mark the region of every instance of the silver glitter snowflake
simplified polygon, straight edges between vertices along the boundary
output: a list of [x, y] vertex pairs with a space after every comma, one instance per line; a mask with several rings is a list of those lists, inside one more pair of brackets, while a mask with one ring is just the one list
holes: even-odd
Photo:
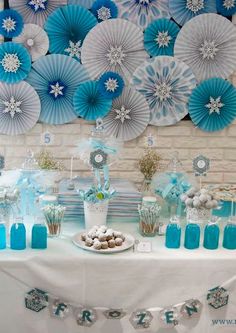
[[110, 63], [110, 65], [122, 65], [122, 61], [123, 62], [126, 55], [125, 54], [122, 49], [122, 46], [111, 46], [106, 56]]
[[22, 63], [21, 63], [17, 54], [17, 53], [12, 54], [8, 53], [5, 53], [5, 54], [2, 60], [1, 59], [1, 64], [3, 67], [5, 72], [9, 72], [16, 73], [20, 67]]
[[218, 309], [228, 304], [229, 297], [228, 292], [225, 288], [221, 287], [216, 287], [210, 290], [209, 291], [207, 295], [208, 304], [214, 308], [214, 309]]
[[199, 47], [200, 55], [201, 53], [203, 59], [212, 60], [214, 59], [217, 53], [218, 49], [216, 44], [215, 41], [209, 41], [205, 40], [203, 44], [202, 42], [200, 49]]
[[107, 91], [113, 92], [117, 91], [116, 90], [119, 86], [117, 79], [109, 78], [108, 78], [107, 82], [106, 80], [104, 84], [105, 86]]
[[171, 97], [171, 87], [165, 82], [161, 82], [156, 84], [155, 85], [155, 89], [154, 96], [158, 97], [161, 102], [165, 101], [166, 100]]
[[115, 119], [119, 119], [122, 123], [123, 124], [125, 120], [130, 120], [131, 118], [129, 114], [131, 111], [130, 109], [126, 109], [124, 105], [122, 105], [120, 109], [114, 109], [114, 110], [117, 114], [115, 118]]
[[80, 59], [81, 57], [81, 42], [79, 39], [79, 41], [75, 43], [71, 41], [69, 41], [69, 47], [64, 50], [67, 53], [69, 53], [69, 56], [72, 57], [77, 57], [75, 58]]
[[51, 89], [49, 93], [54, 95], [55, 99], [56, 98], [60, 96], [63, 96], [64, 95], [63, 91], [65, 87], [58, 82], [54, 83], [56, 84], [50, 84], [50, 87]]
[[16, 21], [12, 18], [10, 16], [7, 18], [3, 19], [2, 24], [2, 28], [8, 32], [8, 33], [15, 30], [16, 26]]
[[172, 37], [168, 35], [168, 31], [163, 31], [161, 32], [159, 31], [155, 40], [157, 43], [159, 47], [159, 48], [164, 47], [168, 47], [171, 39], [172, 39]]
[[46, 5], [48, 0], [30, 0], [29, 2], [28, 0], [28, 5], [30, 5], [34, 10], [36, 12], [39, 10], [44, 10], [46, 9]]
[[195, 14], [199, 11], [204, 8], [204, 0], [187, 0], [186, 4], [186, 8], [191, 11]]
[[210, 97], [210, 101], [209, 103], [205, 105], [209, 110], [209, 113], [210, 115], [215, 112], [218, 114], [220, 114], [221, 109], [224, 105], [221, 101], [221, 96], [220, 96], [215, 99], [212, 97]]
[[12, 119], [15, 115], [17, 113], [22, 113], [22, 110], [20, 108], [22, 101], [16, 101], [14, 96], [12, 96], [9, 101], [3, 101], [3, 103], [6, 107], [3, 111], [3, 113], [9, 113]]
[[109, 8], [103, 6], [97, 10], [97, 15], [98, 19], [103, 21], [107, 20], [111, 18], [111, 12]]
[[235, 0], [227, 0], [223, 1], [223, 7], [224, 7], [228, 10], [234, 7], [235, 5]]

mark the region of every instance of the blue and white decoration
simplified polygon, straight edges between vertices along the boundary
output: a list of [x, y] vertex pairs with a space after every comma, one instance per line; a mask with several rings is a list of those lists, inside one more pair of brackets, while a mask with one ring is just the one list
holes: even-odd
[[219, 286], [209, 290], [209, 291], [207, 295], [207, 300], [209, 305], [215, 309], [218, 309], [227, 305], [229, 300], [229, 296], [228, 291], [224, 288]]
[[151, 113], [150, 124], [160, 126], [172, 125], [178, 122], [188, 114], [188, 106], [187, 108], [188, 99], [191, 94], [192, 90], [196, 85], [196, 80], [190, 68], [184, 63], [172, 57], [164, 56], [160, 56], [145, 62], [138, 67], [133, 76], [131, 83], [145, 98], [149, 105]]
[[35, 288], [26, 293], [25, 298], [25, 304], [26, 308], [30, 310], [35, 312], [39, 312], [46, 308], [48, 305], [48, 295], [46, 292], [36, 288]]
[[183, 317], [187, 319], [196, 318], [200, 317], [200, 316], [202, 309], [202, 303], [197, 299], [191, 299], [186, 301], [185, 301], [183, 305], [181, 307], [180, 312]]
[[86, 8], [89, 9], [91, 8], [95, 0], [68, 0], [68, 4], [70, 5], [70, 4], [74, 5], [78, 5]]
[[124, 82], [121, 76], [118, 74], [114, 72], [106, 72], [100, 77], [98, 87], [99, 91], [104, 97], [109, 99], [113, 99], [121, 95], [122, 92], [124, 87]]
[[152, 56], [166, 55], [171, 56], [174, 54], [174, 46], [177, 35], [180, 29], [177, 24], [170, 20], [165, 18], [161, 18], [150, 23], [144, 33], [144, 45], [147, 52]]
[[99, 23], [100, 22], [105, 21], [109, 19], [116, 18], [117, 18], [118, 13], [118, 9], [115, 3], [111, 0], [96, 0], [92, 6], [91, 9], [91, 11], [97, 19]]
[[80, 326], [86, 327], [90, 327], [94, 325], [97, 320], [98, 319], [96, 310], [91, 308], [88, 308], [82, 307], [77, 309], [75, 314], [77, 323]]
[[123, 318], [126, 314], [126, 312], [124, 310], [120, 309], [111, 309], [107, 310], [103, 312], [104, 316], [108, 319], [112, 319], [115, 320], [113, 319], [119, 320]]
[[52, 302], [49, 306], [49, 310], [52, 317], [55, 318], [63, 319], [67, 318], [70, 314], [71, 309], [70, 305], [66, 302], [63, 301], [59, 299], [54, 299], [56, 300], [52, 300]]
[[131, 317], [130, 318], [130, 322], [135, 329], [148, 329], [153, 319], [153, 316], [150, 311], [148, 311], [144, 309], [140, 309], [132, 313]]
[[236, 0], [216, 0], [216, 4], [218, 13], [219, 13], [224, 16], [228, 17], [234, 15], [236, 12]]
[[18, 12], [14, 10], [6, 9], [7, 10], [0, 11], [0, 34], [7, 38], [10, 38], [18, 36], [21, 32], [23, 27], [23, 20], [21, 16]]
[[179, 317], [179, 313], [177, 307], [169, 307], [160, 311], [159, 317], [161, 322], [164, 327], [170, 328], [174, 327], [179, 324], [179, 320], [178, 322]]

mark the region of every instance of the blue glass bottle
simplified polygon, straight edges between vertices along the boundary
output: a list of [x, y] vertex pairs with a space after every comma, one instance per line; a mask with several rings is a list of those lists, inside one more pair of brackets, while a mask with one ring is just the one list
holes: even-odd
[[21, 219], [17, 219], [17, 223], [14, 223], [11, 228], [10, 235], [10, 248], [14, 250], [22, 250], [26, 248], [26, 230], [25, 225], [21, 222], [19, 222], [23, 220]]
[[213, 219], [207, 224], [204, 230], [204, 240], [203, 244], [204, 248], [212, 250], [217, 249], [219, 245], [219, 240], [220, 230], [217, 221], [217, 219]]
[[185, 230], [185, 236], [184, 247], [188, 249], [195, 249], [199, 248], [200, 240], [200, 227], [198, 224], [194, 223], [188, 223]]
[[165, 246], [168, 248], [173, 248], [175, 249], [180, 247], [181, 235], [181, 228], [180, 226], [178, 217], [174, 217], [170, 219], [170, 222], [167, 227], [166, 232]]
[[225, 225], [224, 234], [223, 243], [223, 247], [227, 249], [234, 250], [236, 249], [236, 222], [231, 221], [230, 220], [226, 226]]
[[45, 225], [41, 224], [34, 224], [33, 228], [32, 229], [32, 236], [31, 247], [34, 249], [46, 249], [47, 247], [47, 228]]
[[0, 226], [0, 250], [5, 249], [6, 247], [6, 228], [4, 223], [1, 223]]

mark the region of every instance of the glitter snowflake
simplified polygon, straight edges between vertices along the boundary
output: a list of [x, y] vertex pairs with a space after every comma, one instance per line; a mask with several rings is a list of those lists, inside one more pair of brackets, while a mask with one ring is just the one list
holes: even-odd
[[109, 8], [103, 6], [97, 10], [97, 15], [98, 19], [103, 21], [107, 20], [111, 18], [111, 12]]
[[218, 50], [217, 46], [216, 45], [215, 41], [207, 41], [205, 40], [203, 44], [202, 42], [200, 49], [199, 47], [200, 55], [201, 53], [203, 59], [208, 59], [206, 60], [214, 59]]
[[2, 28], [8, 32], [8, 33], [14, 30], [15, 30], [16, 26], [16, 21], [9, 16], [8, 18], [3, 19], [2, 24]]
[[131, 111], [130, 109], [126, 109], [124, 105], [122, 105], [120, 109], [116, 109], [114, 110], [117, 114], [115, 118], [115, 119], [119, 119], [122, 123], [123, 124], [125, 120], [130, 120], [131, 118], [129, 114]]
[[171, 39], [172, 39], [172, 37], [168, 35], [168, 31], [163, 31], [161, 32], [159, 31], [157, 36], [155, 40], [157, 43], [159, 47], [159, 48], [164, 47], [168, 47]]
[[39, 312], [48, 306], [48, 297], [47, 293], [39, 289], [35, 288], [36, 289], [33, 289], [25, 295], [25, 305], [27, 309], [37, 312]]
[[75, 43], [71, 41], [69, 41], [69, 47], [64, 50], [65, 52], [69, 53], [70, 58], [71, 57], [74, 57], [80, 60], [81, 56], [81, 40], [79, 40], [79, 41]]
[[207, 295], [208, 304], [212, 306], [215, 310], [216, 309], [220, 308], [228, 304], [229, 297], [228, 293], [226, 289], [222, 287], [217, 287], [212, 289], [211, 289]]
[[106, 56], [110, 63], [110, 65], [122, 65], [122, 61], [123, 62], [126, 55], [125, 54], [122, 49], [122, 46], [111, 46]]
[[63, 89], [64, 91], [65, 87], [66, 86], [61, 85], [61, 83], [57, 81], [57, 82], [50, 84], [50, 89], [49, 93], [54, 95], [54, 98], [57, 98], [64, 95]]
[[223, 1], [223, 7], [224, 7], [228, 10], [234, 7], [235, 5], [235, 0], [227, 0]]
[[166, 82], [163, 82], [155, 84], [155, 91], [154, 96], [158, 97], [161, 102], [165, 101], [166, 100], [171, 97], [171, 88]]
[[191, 11], [195, 14], [199, 11], [204, 8], [204, 0], [187, 0], [186, 4], [186, 8]]
[[3, 113], [9, 113], [12, 119], [13, 117], [14, 119], [15, 114], [18, 113], [22, 113], [22, 109], [21, 111], [20, 107], [22, 103], [21, 101], [16, 101], [14, 97], [12, 96], [9, 101], [3, 101], [3, 103], [6, 107], [3, 111]]
[[106, 90], [111, 92], [115, 92], [115, 91], [119, 86], [117, 79], [109, 78], [104, 84], [106, 88]]
[[220, 114], [220, 110], [224, 105], [221, 101], [221, 96], [220, 96], [215, 99], [212, 97], [210, 97], [210, 101], [209, 103], [205, 105], [209, 110], [209, 113], [210, 115], [215, 112], [218, 114]]
[[32, 8], [33, 8], [35, 12], [39, 11], [40, 10], [44, 10], [46, 9], [47, 1], [49, 0], [30, 0], [29, 2], [28, 0], [28, 5]]
[[5, 54], [2, 60], [1, 59], [1, 64], [3, 67], [5, 71], [5, 72], [9, 72], [16, 73], [20, 67], [22, 63], [21, 63], [17, 54], [15, 53], [16, 54], [5, 53]]

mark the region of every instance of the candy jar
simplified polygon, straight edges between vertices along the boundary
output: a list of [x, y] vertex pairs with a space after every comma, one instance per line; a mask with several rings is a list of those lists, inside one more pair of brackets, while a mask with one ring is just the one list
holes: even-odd
[[200, 226], [196, 223], [191, 222], [186, 225], [185, 234], [185, 236], [184, 247], [188, 249], [195, 249], [199, 248], [200, 240]]
[[213, 250], [218, 248], [219, 242], [220, 228], [219, 230], [218, 219], [216, 218], [212, 218], [206, 226], [204, 230], [204, 240], [203, 244], [204, 248]]
[[165, 244], [167, 248], [178, 248], [180, 247], [181, 235], [181, 230], [179, 218], [176, 216], [172, 218], [171, 218], [166, 230], [166, 239]]
[[16, 222], [13, 224], [12, 225], [10, 233], [10, 245], [11, 249], [16, 250], [22, 250], [26, 248], [26, 229], [23, 223], [23, 219], [21, 218], [16, 218]]
[[141, 205], [138, 206], [138, 210], [140, 218], [139, 227], [140, 235], [148, 237], [152, 237], [156, 235], [158, 228], [159, 217], [161, 208], [157, 202], [156, 201], [154, 197], [144, 197]]
[[236, 249], [236, 219], [230, 219], [224, 230], [223, 247], [227, 249], [234, 250]]

